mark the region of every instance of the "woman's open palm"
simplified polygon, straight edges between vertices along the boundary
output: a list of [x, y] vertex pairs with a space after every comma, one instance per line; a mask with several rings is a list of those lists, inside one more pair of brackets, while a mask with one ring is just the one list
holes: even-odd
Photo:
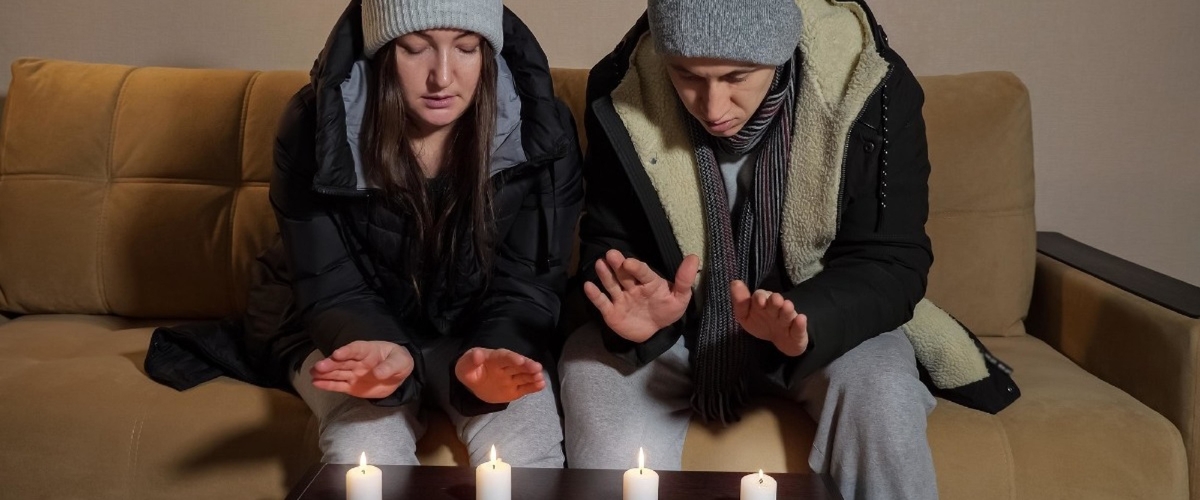
[[384, 341], [356, 341], [340, 348], [333, 352], [330, 357], [317, 362], [310, 371], [313, 379], [313, 386], [326, 391], [339, 392], [365, 399], [377, 399], [391, 396], [411, 374], [414, 368], [414, 361], [408, 349], [395, 343]]
[[499, 404], [512, 402], [526, 395], [540, 391], [546, 387], [542, 364], [507, 349], [472, 348], [462, 355], [455, 366], [456, 377], [479, 399], [488, 403]]

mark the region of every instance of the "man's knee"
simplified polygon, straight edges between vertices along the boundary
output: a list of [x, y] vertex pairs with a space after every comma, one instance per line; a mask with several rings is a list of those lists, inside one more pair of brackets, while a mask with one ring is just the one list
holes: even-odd
[[561, 379], [564, 387], [584, 382], [594, 384], [609, 378], [624, 376], [621, 371], [623, 363], [606, 349], [603, 343], [599, 326], [594, 323], [588, 323], [577, 330], [568, 338], [558, 365]]
[[561, 358], [561, 362], [599, 358], [604, 348], [599, 325], [593, 322], [588, 322], [570, 334], [565, 343]]
[[847, 356], [829, 367], [826, 371], [829, 392], [834, 394], [827, 400], [840, 401], [845, 407], [842, 411], [862, 411], [868, 419], [886, 419], [889, 415], [906, 416], [920, 413], [929, 414], [936, 402], [919, 377], [914, 354], [911, 345], [903, 333], [898, 331], [880, 336], [862, 345], [863, 350], [855, 356]]

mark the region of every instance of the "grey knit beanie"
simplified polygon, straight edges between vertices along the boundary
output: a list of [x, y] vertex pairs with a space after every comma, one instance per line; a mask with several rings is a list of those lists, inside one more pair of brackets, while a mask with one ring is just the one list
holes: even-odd
[[782, 65], [790, 59], [800, 40], [802, 25], [802, 15], [794, 0], [648, 0], [648, 11], [650, 29], [661, 54], [688, 57], [702, 57], [740, 61], [773, 66]]
[[431, 29], [459, 29], [477, 33], [489, 42], [497, 53], [503, 48], [503, 0], [362, 0], [362, 20], [365, 54], [371, 59], [380, 48], [394, 39], [410, 33]]

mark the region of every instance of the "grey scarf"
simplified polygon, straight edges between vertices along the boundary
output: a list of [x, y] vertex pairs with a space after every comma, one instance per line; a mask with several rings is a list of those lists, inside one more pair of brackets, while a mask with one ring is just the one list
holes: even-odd
[[[737, 421], [748, 397], [746, 373], [751, 363], [752, 340], [735, 319], [729, 285], [734, 279], [742, 279], [753, 291], [774, 267], [777, 254], [784, 190], [789, 162], [797, 79], [795, 58], [776, 70], [775, 79], [763, 103], [746, 125], [733, 137], [721, 139], [712, 137], [689, 115], [686, 119], [694, 145], [705, 208], [705, 221], [708, 234], [708, 253], [705, 266], [708, 272], [703, 292], [705, 305], [691, 355], [695, 387], [691, 402], [693, 408], [705, 421], [716, 421], [726, 424]], [[754, 169], [753, 188], [738, 212], [732, 214], [714, 147], [735, 155], [746, 155], [761, 147]], [[738, 217], [736, 232], [732, 217]]]

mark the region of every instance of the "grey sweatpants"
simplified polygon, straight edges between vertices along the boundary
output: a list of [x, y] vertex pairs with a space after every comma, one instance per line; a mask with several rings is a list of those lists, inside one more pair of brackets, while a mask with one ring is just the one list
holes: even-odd
[[[904, 333], [898, 330], [870, 339], [815, 374], [792, 382], [789, 387], [761, 390], [765, 394], [779, 393], [800, 403], [818, 424], [808, 463], [815, 472], [831, 475], [846, 499], [936, 499], [937, 493], [935, 474], [926, 434], [927, 417], [937, 402], [919, 379], [913, 348]], [[560, 365], [568, 463], [571, 468], [624, 469], [630, 466], [629, 450], [644, 446], [657, 468], [677, 471], [681, 466], [683, 444], [692, 415], [689, 401], [693, 388], [689, 368], [689, 354], [683, 340], [648, 365], [637, 369], [611, 355], [603, 346], [598, 327], [590, 324], [575, 332], [567, 342]]]
[[550, 383], [547, 388], [514, 401], [503, 411], [472, 417], [462, 416], [449, 402], [450, 378], [458, 344], [457, 340], [444, 340], [422, 349], [427, 373], [423, 400], [398, 407], [380, 407], [362, 399], [313, 387], [310, 369], [324, 357], [318, 350], [310, 354], [291, 380], [294, 387], [319, 420], [319, 444], [325, 463], [357, 464], [361, 453], [366, 452], [370, 463], [386, 465], [418, 465], [415, 445], [424, 433], [423, 405], [433, 404], [442, 409], [450, 418], [462, 443], [466, 445], [472, 467], [487, 461], [491, 446], [495, 445], [504, 461], [519, 467], [561, 468], [564, 464], [561, 421]]

